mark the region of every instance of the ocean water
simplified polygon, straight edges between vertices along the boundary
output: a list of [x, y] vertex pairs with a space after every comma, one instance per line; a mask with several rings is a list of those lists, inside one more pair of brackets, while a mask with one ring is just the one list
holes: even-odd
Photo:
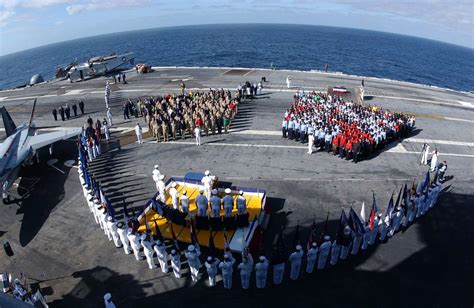
[[269, 68], [272, 62], [277, 69], [322, 70], [325, 63], [329, 64], [329, 70], [352, 74], [393, 79], [466, 91], [474, 91], [474, 50], [444, 43], [412, 37], [372, 31], [316, 26], [269, 24], [238, 24], [173, 27], [125, 32], [91, 37], [58, 43], [23, 51], [0, 57], [0, 89], [11, 88], [28, 82], [32, 75], [39, 73], [46, 79], [53, 79], [56, 65], [65, 65], [76, 59], [80, 62], [85, 62], [90, 57], [113, 52], [134, 51], [136, 56], [136, 63], [144, 62], [157, 66], [211, 66], [248, 67]]

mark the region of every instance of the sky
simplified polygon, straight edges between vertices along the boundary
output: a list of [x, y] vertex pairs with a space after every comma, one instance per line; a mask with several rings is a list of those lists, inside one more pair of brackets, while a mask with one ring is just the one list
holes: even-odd
[[170, 1], [160, 0], [0, 0], [0, 56], [18, 51], [57, 42], [102, 34], [141, 29], [185, 25], [231, 23], [278, 23], [334, 26], [372, 30], [402, 34], [426, 38], [474, 48], [474, 0], [410, 0], [239, 0], [176, 0]]

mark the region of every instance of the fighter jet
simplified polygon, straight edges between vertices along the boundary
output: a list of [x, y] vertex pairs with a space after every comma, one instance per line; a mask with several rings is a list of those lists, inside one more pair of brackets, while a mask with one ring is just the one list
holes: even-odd
[[4, 106], [0, 108], [7, 138], [4, 142], [0, 144], [0, 183], [2, 191], [2, 199], [4, 203], [8, 203], [10, 199], [10, 189], [17, 178], [20, 170], [22, 166], [28, 166], [36, 154], [37, 150], [52, 144], [58, 141], [65, 140], [81, 134], [82, 128], [70, 128], [60, 131], [41, 134], [37, 134], [39, 128], [34, 125], [33, 119], [36, 103], [35, 99], [29, 121], [17, 127]]

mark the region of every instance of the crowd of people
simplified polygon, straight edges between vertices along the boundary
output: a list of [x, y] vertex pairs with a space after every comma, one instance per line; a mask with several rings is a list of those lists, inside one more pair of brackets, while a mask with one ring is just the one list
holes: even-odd
[[302, 90], [294, 96], [293, 103], [285, 113], [282, 123], [282, 137], [308, 144], [308, 154], [312, 154], [315, 148], [336, 155], [347, 160], [351, 159], [356, 162], [367, 157], [373, 153], [382, 150], [388, 144], [396, 140], [410, 136], [411, 132], [415, 125], [415, 117], [382, 109], [375, 106], [365, 106], [345, 101], [337, 95], [313, 92], [306, 94]]
[[123, 105], [123, 115], [125, 120], [130, 119], [130, 116], [143, 117], [146, 126], [153, 135], [157, 142], [166, 142], [170, 140], [184, 139], [191, 136], [196, 136], [196, 128], [199, 128], [199, 135], [210, 135], [226, 133], [228, 132], [231, 122], [235, 117], [238, 111], [238, 107], [240, 100], [238, 95], [233, 98], [230, 91], [216, 90], [211, 89], [207, 92], [190, 92], [183, 95], [169, 95], [143, 98], [139, 98], [135, 101], [128, 99]]
[[[62, 121], [69, 120], [72, 116], [77, 117], [78, 115], [78, 105], [82, 116], [83, 114], [84, 116], [84, 103], [81, 99], [78, 104], [74, 103], [70, 107], [69, 103], [66, 103], [65, 106], [60, 106], [59, 108], [53, 107], [52, 112], [53, 117], [56, 122], [58, 119], [58, 115], [59, 115]], [[73, 113], [72, 115], [71, 113], [71, 108]]]
[[[204, 259], [202, 251], [196, 238], [182, 254], [175, 239], [170, 247], [166, 245], [163, 238], [159, 236], [155, 237], [152, 233], [139, 232], [137, 227], [126, 218], [124, 222], [117, 222], [112, 209], [100, 187], [92, 184], [93, 180], [87, 170], [87, 161], [84, 157], [88, 155], [85, 150], [81, 150], [78, 171], [89, 209], [109, 240], [114, 242], [115, 246], [124, 250], [126, 254], [134, 254], [136, 261], [146, 259], [150, 269], [156, 268], [158, 264], [164, 274], [171, 270], [176, 278], [180, 278], [182, 274], [182, 261], [187, 260], [192, 281], [198, 281], [202, 275], [203, 260], [206, 275], [212, 288], [215, 284], [220, 270], [224, 288], [228, 289], [232, 288], [232, 276], [235, 269], [240, 272], [241, 287], [248, 290], [254, 272], [256, 288], [265, 288], [269, 279], [269, 271], [272, 267], [274, 285], [281, 284], [288, 265], [290, 280], [297, 280], [303, 271], [309, 276], [315, 269], [322, 270], [346, 259], [351, 255], [356, 255], [378, 242], [385, 242], [401, 230], [407, 228], [436, 204], [445, 173], [436, 173], [433, 179], [429, 170], [424, 180], [415, 185], [414, 180], [412, 187], [402, 186], [394, 203], [393, 195], [384, 214], [378, 209], [374, 194], [372, 207], [367, 219], [364, 204], [359, 216], [351, 206], [348, 214], [342, 210], [336, 235], [332, 239], [327, 230], [328, 220], [318, 231], [314, 222], [311, 228], [310, 238], [303, 242], [297, 230], [290, 254], [286, 251], [281, 231], [274, 248], [274, 254], [269, 258], [264, 254], [262, 244], [260, 251], [250, 253], [248, 248], [244, 249], [238, 265], [236, 256], [226, 247], [223, 253], [223, 260], [219, 260], [216, 253], [212, 253]], [[169, 191], [173, 208], [185, 212], [189, 210], [189, 200], [185, 193], [180, 198], [172, 185]], [[209, 194], [213, 199], [212, 176], [206, 171], [199, 194], [204, 197]], [[196, 198], [197, 215], [219, 215], [212, 201], [203, 207]], [[164, 177], [156, 165], [152, 175], [160, 195], [164, 196]], [[245, 206], [237, 201], [235, 205], [239, 211], [245, 212]], [[234, 201], [226, 212], [234, 208]], [[224, 211], [227, 205], [223, 200]], [[254, 256], [258, 257], [255, 263]], [[158, 229], [156, 235], [160, 234]]]

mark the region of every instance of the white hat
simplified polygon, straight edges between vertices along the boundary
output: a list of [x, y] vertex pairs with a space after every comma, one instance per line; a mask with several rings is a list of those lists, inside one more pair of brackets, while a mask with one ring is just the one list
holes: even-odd
[[240, 195], [243, 195], [244, 193], [241, 189], [239, 192]]
[[176, 182], [172, 182], [171, 185], [171, 187], [175, 188], [177, 186]]
[[94, 200], [95, 205], [96, 204], [100, 204], [100, 202], [96, 197]]
[[158, 169], [159, 165], [157, 164], [158, 165], [154, 165], [154, 169]]
[[378, 217], [381, 218], [382, 217], [382, 213], [378, 213]]
[[209, 170], [206, 170], [204, 174], [207, 176], [209, 176], [210, 172]]
[[158, 178], [161, 180], [163, 180], [165, 177], [162, 173]]
[[204, 191], [204, 189], [200, 187], [199, 189], [199, 193], [201, 193], [201, 195]]
[[185, 189], [182, 194], [185, 195], [187, 194], [187, 191]]
[[111, 296], [112, 297], [110, 293], [106, 293], [103, 298], [104, 298], [105, 301], [107, 301], [111, 300]]
[[99, 203], [97, 203], [96, 206], [97, 210], [101, 209], [102, 207], [103, 206]]
[[265, 256], [261, 256], [259, 257], [260, 261], [265, 261], [266, 260]]
[[297, 245], [296, 248], [296, 250], [300, 251], [301, 249], [302, 251], [302, 246], [301, 245]]
[[313, 242], [312, 245], [312, 247], [317, 247], [317, 243], [315, 242]]
[[145, 232], [144, 234], [142, 234], [140, 238], [141, 238], [142, 242], [144, 239], [145, 241], [147, 236]]
[[157, 239], [156, 242], [157, 245], [161, 245], [162, 243], [160, 239]]
[[112, 221], [113, 220], [112, 216], [108, 216], [107, 219], [108, 221]]
[[231, 189], [230, 188], [226, 188], [225, 191], [226, 194], [230, 194], [231, 193]]
[[228, 253], [224, 253], [224, 258], [226, 259], [230, 258], [229, 254]]
[[195, 246], [193, 245], [189, 245], [188, 247], [188, 251], [192, 252], [193, 251], [195, 250]]
[[211, 262], [213, 258], [210, 256], [207, 258], [208, 263], [209, 262]]
[[402, 209], [401, 206], [398, 206], [396, 209], [399, 211]]
[[217, 189], [212, 189], [211, 193], [214, 195], [217, 195]]
[[171, 254], [176, 254], [176, 250], [174, 249], [172, 249], [171, 252]]
[[127, 231], [127, 235], [131, 235], [133, 232], [134, 231], [130, 228], [128, 228]]
[[325, 237], [324, 235], [324, 240], [327, 241], [331, 240], [330, 239], [330, 238], [327, 234]]

